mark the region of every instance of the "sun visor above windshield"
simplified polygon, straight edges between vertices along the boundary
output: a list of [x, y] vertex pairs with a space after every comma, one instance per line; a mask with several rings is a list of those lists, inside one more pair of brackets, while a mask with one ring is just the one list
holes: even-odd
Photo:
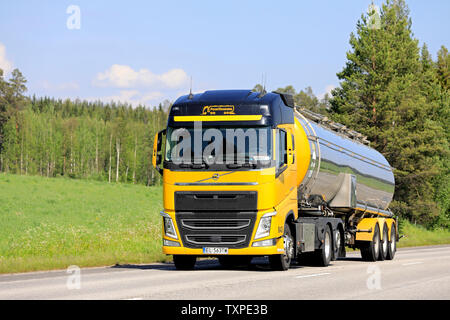
[[229, 90], [235, 93], [234, 95], [225, 94], [226, 91], [208, 91], [202, 94], [198, 94], [191, 96], [184, 96], [178, 99], [173, 105], [170, 111], [168, 122], [168, 127], [191, 127], [195, 121], [202, 121], [204, 126], [222, 126], [226, 125], [235, 126], [276, 126], [282, 123], [293, 123], [293, 115], [292, 108], [287, 107], [279, 94], [273, 93], [268, 93], [262, 96], [255, 92], [240, 90]]

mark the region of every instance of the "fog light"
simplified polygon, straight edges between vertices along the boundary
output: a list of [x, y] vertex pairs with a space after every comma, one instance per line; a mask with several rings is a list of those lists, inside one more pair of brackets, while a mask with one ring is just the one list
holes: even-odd
[[269, 240], [264, 240], [255, 242], [251, 245], [254, 247], [263, 247], [272, 246], [276, 245], [276, 239], [267, 239]]
[[163, 239], [163, 246], [167, 246], [178, 247], [180, 246], [179, 242], [169, 240], [165, 239]]

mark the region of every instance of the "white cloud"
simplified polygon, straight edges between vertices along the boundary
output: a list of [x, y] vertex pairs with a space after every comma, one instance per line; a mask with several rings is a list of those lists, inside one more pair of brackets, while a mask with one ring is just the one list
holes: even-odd
[[163, 94], [160, 92], [152, 92], [144, 94], [143, 94], [140, 99], [142, 101], [154, 101], [163, 97]]
[[6, 57], [6, 48], [1, 42], [0, 44], [0, 70], [1, 68], [4, 72], [4, 75], [12, 71], [13, 67], [13, 63], [9, 61]]
[[106, 71], [98, 73], [93, 81], [93, 86], [104, 87], [131, 88], [142, 87], [164, 88], [169, 89], [179, 88], [188, 84], [188, 77], [185, 71], [181, 69], [173, 69], [161, 74], [156, 74], [147, 69], [134, 70], [131, 66], [114, 64], [109, 68]]
[[90, 97], [85, 100], [92, 101], [97, 101], [99, 100], [108, 103], [112, 101], [124, 103], [128, 103], [134, 106], [138, 106], [140, 104], [148, 106], [157, 104], [158, 100], [162, 100], [163, 96], [162, 92], [150, 92], [142, 94], [137, 90], [120, 90], [118, 94], [114, 95], [99, 97]]

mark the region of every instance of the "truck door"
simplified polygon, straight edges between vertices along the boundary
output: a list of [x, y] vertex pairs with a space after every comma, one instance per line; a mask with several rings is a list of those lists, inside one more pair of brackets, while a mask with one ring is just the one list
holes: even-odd
[[283, 129], [277, 127], [275, 135], [275, 151], [274, 153], [275, 157], [275, 161], [276, 171], [275, 169], [276, 187], [277, 193], [280, 197], [278, 203], [284, 199], [288, 195], [289, 191], [288, 166], [288, 133]]

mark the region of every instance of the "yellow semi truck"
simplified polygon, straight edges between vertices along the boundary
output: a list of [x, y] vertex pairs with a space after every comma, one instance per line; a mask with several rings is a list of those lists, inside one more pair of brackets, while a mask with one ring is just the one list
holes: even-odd
[[253, 92], [249, 90], [217, 90], [186, 95], [177, 99], [169, 112], [167, 128], [156, 134], [153, 152], [153, 165], [163, 177], [162, 241], [164, 254], [172, 255], [176, 268], [185, 270], [194, 268], [197, 257], [216, 256], [224, 266], [249, 263], [253, 257], [268, 256], [271, 268], [275, 270], [287, 270], [295, 259], [312, 259], [319, 265], [326, 266], [333, 260], [345, 256], [345, 247], [360, 248], [363, 260], [372, 261], [394, 258], [398, 238], [397, 221], [388, 208], [393, 196], [395, 184], [392, 168], [382, 155], [371, 147], [364, 136], [322, 116], [296, 106], [291, 95], [274, 92]]

